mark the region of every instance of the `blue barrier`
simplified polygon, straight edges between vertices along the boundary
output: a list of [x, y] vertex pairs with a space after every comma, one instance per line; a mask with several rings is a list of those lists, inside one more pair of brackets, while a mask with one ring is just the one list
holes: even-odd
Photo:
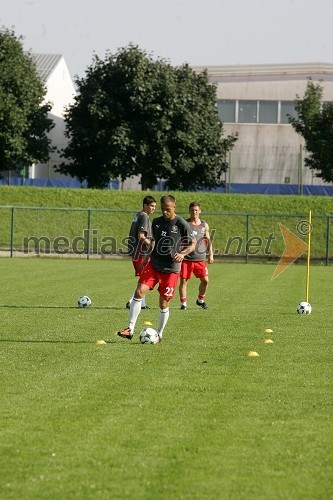
[[[87, 188], [88, 186], [87, 181], [83, 181], [82, 183], [76, 179], [51, 179], [37, 178], [33, 179], [29, 178], [24, 179], [21, 177], [11, 177], [10, 179], [6, 178], [0, 179], [0, 185], [21, 186], [49, 187], [74, 188]], [[115, 180], [111, 180], [108, 185], [106, 189], [113, 189], [118, 190], [119, 186], [119, 181]]]
[[[232, 184], [202, 191], [207, 191], [219, 193], [246, 194], [262, 194], [285, 195], [299, 195], [299, 186], [290, 184], [252, 184], [232, 183]], [[38, 178], [34, 179], [18, 177], [11, 177], [10, 179], [6, 178], [0, 179], [0, 185], [23, 186], [52, 187], [77, 188], [87, 188], [87, 182], [85, 181], [82, 183], [75, 179], [46, 179]], [[333, 185], [327, 185], [317, 186], [309, 185], [303, 185], [301, 188], [301, 194], [308, 196], [333, 196]], [[119, 190], [119, 180], [111, 180], [106, 189], [110, 189]], [[154, 187], [154, 191], [168, 191], [167, 187], [164, 182], [161, 182]]]
[[[216, 192], [238, 194], [262, 194], [285, 195], [299, 195], [299, 185], [283, 184], [239, 184], [233, 183], [228, 186], [215, 188], [211, 192]], [[309, 196], [333, 196], [333, 185], [327, 186], [319, 186], [305, 185], [301, 187], [301, 194]]]

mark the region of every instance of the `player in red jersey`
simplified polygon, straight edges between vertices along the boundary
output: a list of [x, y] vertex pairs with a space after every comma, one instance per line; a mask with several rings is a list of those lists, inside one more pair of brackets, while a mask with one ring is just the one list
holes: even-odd
[[214, 261], [212, 245], [210, 237], [208, 224], [202, 219], [200, 219], [201, 208], [199, 202], [191, 202], [189, 208], [190, 218], [187, 220], [197, 241], [195, 251], [185, 256], [181, 268], [179, 288], [179, 292], [182, 310], [186, 310], [187, 306], [187, 283], [193, 273], [195, 277], [200, 279], [199, 291], [196, 303], [198, 306], [204, 309], [209, 309], [205, 301], [205, 297], [208, 285], [208, 269], [206, 263], [206, 254], [208, 250], [208, 254], [207, 262], [210, 264]]
[[[131, 225], [128, 240], [128, 255], [132, 256], [132, 261], [135, 272], [135, 276], [140, 276], [143, 268], [143, 262], [149, 254], [151, 250], [150, 248], [152, 239], [151, 226], [149, 215], [155, 211], [156, 207], [156, 199], [152, 196], [146, 196], [143, 200], [143, 209], [135, 215]], [[134, 296], [134, 292], [131, 298], [127, 303], [125, 307], [129, 309]], [[145, 303], [145, 299], [144, 297], [141, 306], [144, 309], [148, 308]]]
[[123, 330], [117, 332], [119, 336], [123, 338], [132, 339], [136, 322], [141, 310], [141, 306], [142, 300], [148, 291], [152, 289], [158, 284], [159, 300], [158, 326], [157, 331], [158, 335], [157, 342], [161, 341], [163, 332], [169, 317], [169, 302], [173, 297], [176, 289], [182, 261], [186, 255], [194, 250], [196, 241], [193, 236], [189, 223], [175, 213], [176, 201], [172, 195], [166, 195], [161, 198], [161, 204], [162, 216], [154, 219], [152, 225], [153, 247], [149, 262], [145, 265], [139, 279], [138, 283], [130, 309], [129, 326]]

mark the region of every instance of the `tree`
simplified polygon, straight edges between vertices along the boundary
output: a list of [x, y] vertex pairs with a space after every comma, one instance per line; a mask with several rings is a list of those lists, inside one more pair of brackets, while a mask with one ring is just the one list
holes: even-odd
[[141, 175], [142, 189], [152, 188], [160, 179], [166, 180], [170, 189], [192, 189], [215, 186], [221, 182], [221, 165], [237, 137], [232, 136], [222, 139], [223, 127], [219, 120], [216, 105], [216, 87], [208, 82], [207, 71], [197, 75], [187, 64], [176, 69], [162, 59], [155, 60], [136, 46], [130, 45], [113, 55], [108, 52], [104, 61], [95, 56], [92, 65], [87, 69], [85, 78], [76, 80], [78, 93], [73, 104], [65, 111], [66, 135], [69, 141], [62, 155], [70, 161], [60, 166], [59, 170], [82, 181], [87, 179], [89, 187], [104, 187], [111, 178], [119, 177], [123, 180], [132, 175]]
[[304, 161], [305, 165], [315, 172], [315, 175], [322, 178], [325, 182], [333, 182], [333, 103], [322, 102], [323, 90], [321, 83], [315, 84], [310, 78], [307, 83], [307, 87], [303, 99], [296, 95], [295, 108], [298, 114], [298, 118], [289, 117], [289, 121], [297, 133], [303, 136], [308, 154]]
[[23, 52], [22, 39], [15, 36], [14, 32], [5, 28], [0, 28], [0, 162], [0, 171], [17, 169], [24, 165], [29, 165], [37, 161], [46, 162], [52, 149], [50, 140], [46, 134], [53, 128], [54, 123], [47, 115], [51, 108], [50, 103], [43, 103], [46, 90], [40, 79], [31, 56]]

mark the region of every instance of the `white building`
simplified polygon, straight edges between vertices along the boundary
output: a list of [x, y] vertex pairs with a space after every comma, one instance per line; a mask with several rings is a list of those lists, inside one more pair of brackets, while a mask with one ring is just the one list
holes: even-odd
[[236, 183], [282, 184], [284, 183], [310, 185], [324, 185], [322, 180], [314, 176], [311, 170], [303, 165], [305, 153], [303, 136], [298, 135], [289, 123], [287, 114], [295, 114], [294, 103], [297, 95], [302, 98], [306, 89], [308, 79], [311, 78], [315, 83], [320, 81], [323, 88], [323, 101], [333, 101], [333, 64], [321, 63], [306, 63], [300, 64], [250, 65], [193, 67], [198, 73], [207, 68], [210, 81], [217, 83], [217, 92], [219, 115], [224, 124], [225, 135], [238, 132], [239, 136], [229, 159], [230, 165], [229, 182]]
[[[50, 131], [49, 136], [51, 138], [53, 146], [60, 150], [66, 146], [67, 140], [64, 134], [65, 129], [64, 114], [65, 108], [69, 105], [73, 103], [76, 92], [74, 84], [63, 56], [58, 54], [31, 54], [36, 65], [37, 71], [46, 87], [47, 91], [43, 102], [50, 102], [52, 106], [49, 116], [55, 123], [55, 127]], [[45, 164], [35, 164], [30, 167], [29, 178], [63, 178], [70, 179], [54, 171], [55, 167], [65, 160], [61, 158], [58, 151], [51, 153], [50, 160]]]

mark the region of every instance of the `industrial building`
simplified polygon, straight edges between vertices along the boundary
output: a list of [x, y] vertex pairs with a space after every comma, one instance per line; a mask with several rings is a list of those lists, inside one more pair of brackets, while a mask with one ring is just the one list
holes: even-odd
[[223, 122], [225, 135], [238, 132], [238, 139], [229, 157], [229, 182], [247, 184], [281, 184], [324, 185], [323, 181], [314, 175], [310, 169], [304, 166], [304, 157], [306, 153], [302, 136], [298, 135], [289, 123], [288, 115], [296, 116], [294, 105], [296, 96], [303, 97], [309, 77], [323, 86], [323, 101], [333, 102], [333, 64], [321, 63], [303, 63], [301, 64], [278, 64], [193, 67], [197, 73], [207, 68], [210, 81], [217, 84], [217, 104], [220, 118]]

